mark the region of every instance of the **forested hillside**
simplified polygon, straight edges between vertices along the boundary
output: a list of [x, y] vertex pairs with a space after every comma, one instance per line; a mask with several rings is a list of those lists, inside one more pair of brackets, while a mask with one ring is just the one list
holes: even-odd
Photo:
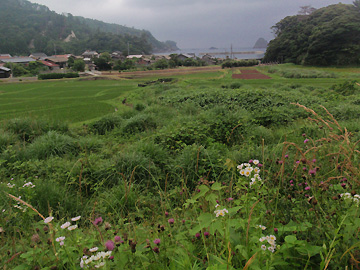
[[314, 11], [310, 14], [304, 14], [286, 17], [272, 27], [276, 36], [269, 44], [265, 56], [264, 61], [275, 61], [309, 65], [351, 65], [360, 63], [360, 10], [357, 6], [355, 0], [354, 5], [337, 4], [325, 7]]
[[[7, 53], [15, 55], [24, 54], [26, 55], [33, 52], [44, 52], [49, 55], [54, 54], [55, 50], [58, 54], [65, 53], [70, 53], [79, 54], [88, 49], [100, 51], [127, 51], [128, 43], [130, 47], [131, 53], [149, 53], [153, 51], [163, 51], [177, 49], [171, 47], [169, 42], [161, 42], [155, 39], [149, 31], [136, 29], [114, 24], [110, 24], [99, 21], [71, 15], [72, 14], [61, 15], [49, 10], [46, 6], [35, 4], [25, 0], [1, 0], [0, 17], [3, 21], [0, 25], [0, 53]], [[69, 38], [73, 31], [75, 37]]]

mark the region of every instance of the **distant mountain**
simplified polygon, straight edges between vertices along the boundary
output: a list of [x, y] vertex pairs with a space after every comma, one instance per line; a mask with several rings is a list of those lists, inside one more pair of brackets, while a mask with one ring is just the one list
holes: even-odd
[[255, 49], [266, 48], [268, 44], [268, 42], [263, 38], [259, 38], [256, 42], [253, 48]]
[[115, 24], [111, 24], [96, 20], [88, 19], [70, 14], [58, 14], [47, 7], [43, 5], [35, 4], [25, 0], [0, 0], [0, 16], [1, 20], [0, 27], [0, 54], [8, 53], [14, 55], [27, 55], [34, 52], [43, 52], [49, 55], [67, 53], [80, 54], [86, 50], [95, 50], [100, 52], [109, 51], [122, 51], [127, 53], [129, 45], [130, 54], [147, 54], [153, 52], [170, 51], [178, 49], [174, 41], [159, 42], [149, 31], [136, 29]]

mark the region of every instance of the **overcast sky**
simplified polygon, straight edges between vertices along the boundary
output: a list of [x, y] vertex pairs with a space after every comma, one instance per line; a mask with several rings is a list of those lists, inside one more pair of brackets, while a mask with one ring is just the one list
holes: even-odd
[[[339, 3], [339, 0], [100, 0], [30, 0], [31, 2], [45, 5], [58, 13], [71, 13], [72, 15], [95, 19], [110, 23], [114, 23], [148, 30], [160, 41], [172, 40], [176, 42], [179, 48], [207, 48], [213, 46], [221, 48], [228, 48], [231, 44], [235, 47], [252, 47], [258, 38], [263, 37], [268, 41], [274, 38], [270, 27], [285, 17], [291, 15], [296, 15], [301, 6], [310, 5], [315, 8], [319, 8]], [[345, 4], [352, 4], [353, 0], [341, 0]]]

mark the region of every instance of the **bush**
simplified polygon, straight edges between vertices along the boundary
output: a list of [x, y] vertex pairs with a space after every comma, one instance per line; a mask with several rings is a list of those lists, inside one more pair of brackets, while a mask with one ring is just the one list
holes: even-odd
[[138, 133], [143, 132], [150, 129], [154, 129], [158, 126], [157, 125], [155, 121], [152, 116], [141, 114], [139, 114], [125, 121], [121, 131], [125, 134], [134, 134]]
[[41, 119], [35, 120], [28, 118], [15, 118], [4, 123], [4, 130], [9, 131], [17, 135], [22, 140], [26, 142], [30, 142], [35, 138], [51, 130], [58, 131], [62, 133], [68, 132], [68, 127], [66, 123], [57, 121], [50, 121]]
[[79, 147], [75, 139], [67, 135], [60, 134], [55, 131], [49, 131], [48, 133], [38, 138], [31, 144], [27, 148], [25, 154], [29, 159], [45, 159], [49, 157], [54, 156], [75, 155], [79, 153]]
[[91, 124], [90, 125], [90, 130], [97, 134], [101, 135], [105, 135], [107, 132], [112, 130], [117, 127], [120, 127], [123, 120], [122, 117], [117, 114], [110, 114], [112, 115], [108, 115], [95, 122]]
[[39, 80], [56, 79], [71, 78], [75, 78], [79, 77], [79, 74], [77, 73], [51, 73], [47, 74], [39, 74], [38, 77]]
[[228, 60], [222, 63], [222, 68], [227, 68], [240, 67], [244, 67], [255, 66], [259, 64], [259, 61], [254, 59], [255, 60]]

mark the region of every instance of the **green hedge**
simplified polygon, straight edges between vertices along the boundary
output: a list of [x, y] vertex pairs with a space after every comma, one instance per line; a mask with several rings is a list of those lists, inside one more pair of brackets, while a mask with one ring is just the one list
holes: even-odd
[[79, 77], [79, 74], [77, 73], [51, 73], [47, 74], [39, 74], [38, 77], [39, 80], [54, 79], [70, 78], [74, 78]]

